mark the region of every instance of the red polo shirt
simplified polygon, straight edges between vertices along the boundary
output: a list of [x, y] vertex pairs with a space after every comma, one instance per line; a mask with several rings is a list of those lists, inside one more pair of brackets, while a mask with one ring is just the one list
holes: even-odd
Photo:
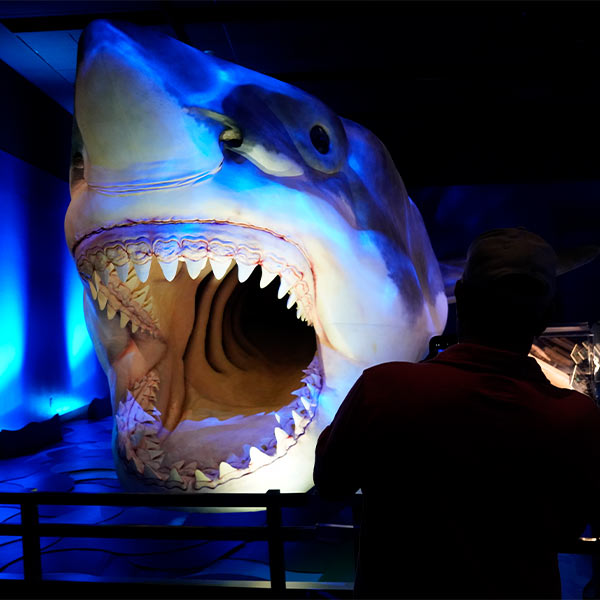
[[581, 534], [600, 498], [600, 414], [594, 402], [585, 395], [551, 386], [533, 358], [476, 344], [458, 343], [430, 361], [419, 363], [386, 363], [366, 370], [351, 389], [331, 425], [323, 431], [317, 445], [314, 481], [322, 496], [340, 498], [362, 489], [365, 500], [356, 583], [356, 595], [373, 598], [386, 596], [401, 597], [559, 598], [561, 591], [556, 555], [562, 540], [572, 540]]

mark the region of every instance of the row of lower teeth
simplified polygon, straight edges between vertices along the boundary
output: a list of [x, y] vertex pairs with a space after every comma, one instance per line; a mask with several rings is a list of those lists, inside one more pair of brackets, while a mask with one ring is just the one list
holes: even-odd
[[[291, 426], [292, 433], [288, 433], [281, 427], [274, 427], [275, 454], [269, 455], [266, 451], [270, 449], [263, 445], [262, 450], [254, 446], [250, 447], [247, 461], [238, 468], [222, 460], [217, 468], [200, 470], [196, 461], [178, 461], [171, 464], [165, 464], [166, 455], [157, 436], [161, 426], [159, 412], [156, 408], [156, 394], [158, 387], [158, 375], [154, 370], [133, 386], [133, 393], [129, 392], [126, 400], [120, 403], [115, 419], [117, 424], [119, 451], [130, 471], [147, 482], [170, 488], [178, 488], [185, 491], [199, 490], [203, 488], [213, 488], [232, 479], [238, 478], [273, 462], [285, 454], [304, 432], [315, 415], [321, 383], [321, 379], [315, 359], [304, 372], [305, 376], [302, 380], [305, 386], [291, 393], [299, 398], [296, 407], [291, 411], [293, 422]], [[276, 420], [280, 421], [279, 415], [275, 413]]]

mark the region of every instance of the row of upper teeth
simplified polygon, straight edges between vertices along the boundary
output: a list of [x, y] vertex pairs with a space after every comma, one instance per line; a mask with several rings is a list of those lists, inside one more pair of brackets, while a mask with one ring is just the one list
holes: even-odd
[[[258, 263], [249, 264], [237, 261], [232, 257], [220, 257], [206, 256], [198, 261], [180, 257], [168, 262], [155, 257], [144, 263], [134, 263], [127, 261], [121, 265], [117, 265], [110, 262], [105, 264], [104, 268], [99, 270], [94, 269], [88, 282], [93, 298], [98, 300], [99, 308], [104, 311], [106, 294], [100, 293], [99, 286], [100, 282], [107, 287], [111, 277], [111, 273], [116, 272], [119, 280], [131, 286], [133, 292], [140, 284], [147, 281], [151, 267], [152, 260], [156, 260], [166, 280], [171, 282], [177, 274], [180, 263], [185, 263], [189, 276], [194, 279], [204, 272], [208, 263], [215, 278], [220, 281], [236, 264], [239, 282], [245, 282], [257, 267]], [[297, 317], [312, 324], [311, 313], [311, 303], [307, 284], [294, 269], [287, 268], [277, 271], [267, 269], [263, 263], [261, 269], [260, 287], [265, 288], [279, 275], [280, 283], [277, 296], [280, 300], [288, 293], [287, 309], [297, 305]], [[131, 315], [127, 315], [128, 319], [125, 324], [131, 319]], [[122, 313], [120, 318], [125, 319]]]
[[[201, 471], [195, 461], [188, 462], [180, 461], [170, 464], [165, 464], [165, 453], [162, 449], [158, 436], [160, 425], [160, 414], [156, 407], [156, 397], [159, 384], [157, 373], [153, 371], [140, 382], [133, 386], [133, 393], [129, 392], [126, 400], [120, 403], [115, 419], [117, 424], [119, 451], [131, 471], [151, 483], [190, 491], [208, 487], [213, 488], [232, 479], [238, 478], [273, 462], [285, 454], [304, 432], [315, 415], [321, 383], [321, 379], [314, 362], [305, 370], [304, 386], [291, 393], [299, 398], [296, 408], [291, 411], [293, 422], [290, 433], [279, 427], [274, 427], [274, 440], [276, 444], [276, 452], [273, 457], [255, 446], [250, 447], [248, 464], [240, 469], [222, 460], [217, 469]], [[281, 422], [280, 416], [275, 412], [276, 421]], [[282, 426], [290, 429], [288, 423]]]

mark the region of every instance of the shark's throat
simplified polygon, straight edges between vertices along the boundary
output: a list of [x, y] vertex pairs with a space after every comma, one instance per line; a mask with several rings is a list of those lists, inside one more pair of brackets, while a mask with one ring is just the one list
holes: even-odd
[[88, 323], [93, 335], [107, 351], [103, 361], [111, 380], [116, 426], [116, 449], [128, 472], [147, 483], [187, 491], [207, 489], [250, 474], [287, 454], [309, 427], [316, 415], [322, 376], [313, 322], [314, 288], [310, 266], [298, 248], [270, 232], [223, 223], [182, 222], [124, 224], [90, 234], [77, 244], [77, 265], [88, 289]]

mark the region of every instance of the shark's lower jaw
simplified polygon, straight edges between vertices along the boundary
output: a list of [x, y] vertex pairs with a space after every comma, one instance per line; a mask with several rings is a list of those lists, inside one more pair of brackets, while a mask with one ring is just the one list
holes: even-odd
[[225, 223], [185, 222], [153, 223], [124, 224], [90, 234], [77, 245], [76, 260], [95, 313], [87, 319], [95, 344], [101, 346], [109, 374], [116, 428], [115, 451], [121, 464], [120, 472], [139, 490], [140, 484], [175, 492], [208, 492], [240, 478], [248, 479], [293, 453], [315, 421], [323, 379], [314, 330], [314, 283], [309, 262], [298, 248], [271, 232]]

